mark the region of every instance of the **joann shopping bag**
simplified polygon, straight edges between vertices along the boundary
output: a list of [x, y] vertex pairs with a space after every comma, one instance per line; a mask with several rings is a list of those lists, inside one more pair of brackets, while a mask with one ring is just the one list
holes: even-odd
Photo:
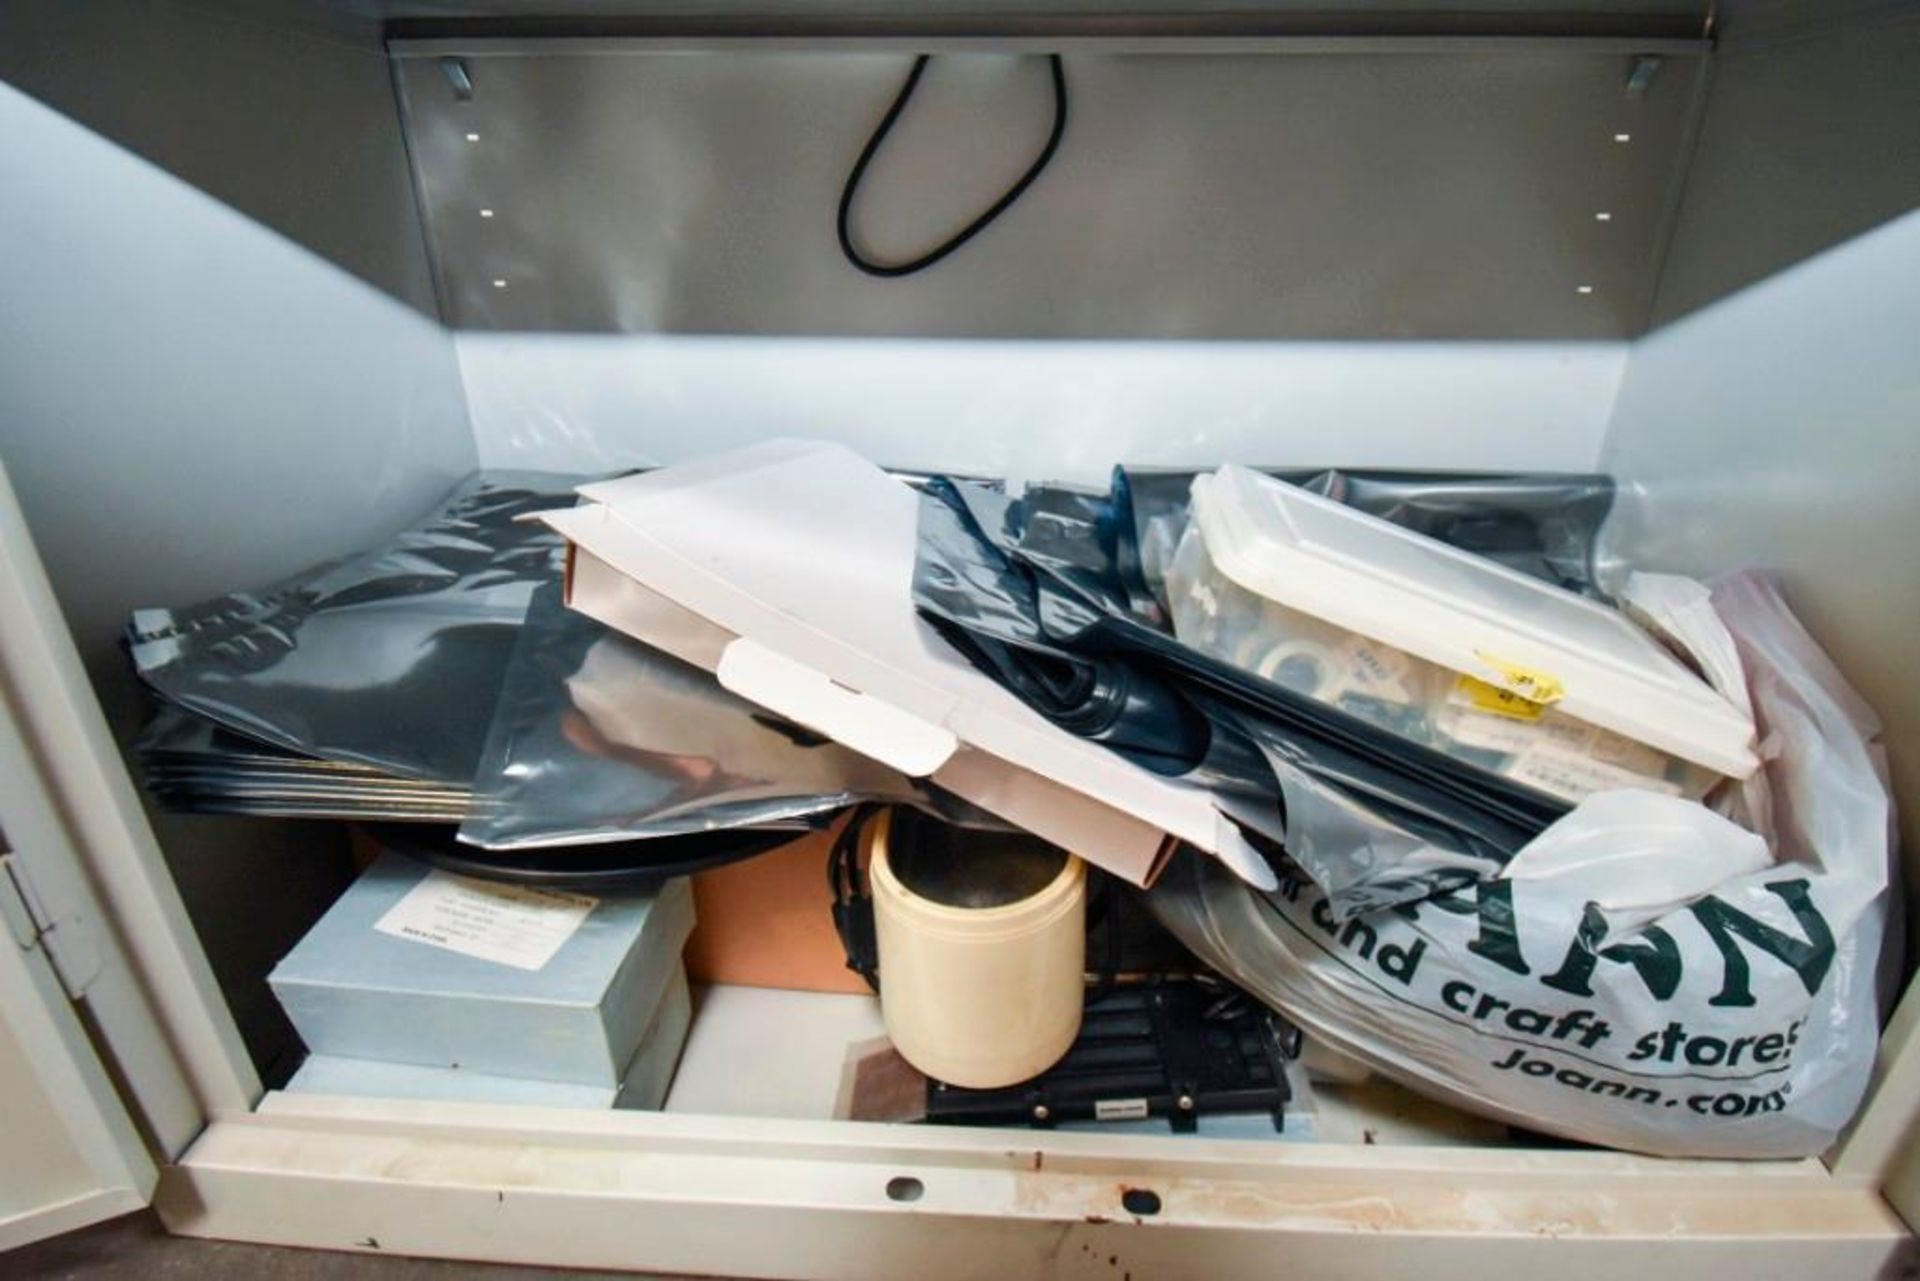
[[[1699, 807], [1644, 793], [1602, 793], [1537, 838], [1583, 857], [1579, 875], [1520, 876], [1532, 849], [1520, 853], [1509, 876], [1339, 923], [1321, 891], [1297, 873], [1270, 894], [1255, 892], [1204, 860], [1183, 856], [1151, 897], [1159, 916], [1201, 955], [1320, 1039], [1412, 1088], [1474, 1111], [1567, 1138], [1663, 1155], [1751, 1158], [1803, 1157], [1825, 1149], [1861, 1103], [1875, 1054], [1882, 1008], [1883, 949], [1893, 888], [1892, 816], [1875, 718], [1761, 577], [1741, 574], [1716, 583], [1711, 601], [1735, 640], [1760, 727], [1771, 801], [1762, 824], [1772, 861], [1740, 855], [1740, 831]], [[1698, 884], [1632, 892], [1637, 875], [1669, 865]], [[1731, 873], [1719, 880], [1697, 874], [1724, 846]], [[1609, 843], [1617, 842], [1619, 865], [1608, 875]]]

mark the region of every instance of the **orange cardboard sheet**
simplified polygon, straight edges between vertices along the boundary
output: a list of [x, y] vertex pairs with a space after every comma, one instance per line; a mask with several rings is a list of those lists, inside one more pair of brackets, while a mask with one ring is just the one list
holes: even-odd
[[696, 925], [684, 957], [690, 977], [696, 982], [833, 993], [870, 993], [863, 979], [846, 968], [844, 951], [833, 926], [826, 861], [836, 828], [809, 834], [754, 858], [700, 872], [693, 877]]

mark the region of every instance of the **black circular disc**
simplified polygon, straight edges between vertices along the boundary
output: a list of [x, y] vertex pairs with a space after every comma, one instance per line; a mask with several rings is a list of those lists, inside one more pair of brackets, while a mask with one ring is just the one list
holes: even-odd
[[668, 879], [752, 857], [805, 834], [794, 830], [737, 829], [607, 843], [508, 850], [489, 850], [461, 843], [456, 838], [457, 828], [437, 824], [367, 823], [364, 827], [381, 846], [448, 872], [497, 881], [581, 891], [645, 891]]

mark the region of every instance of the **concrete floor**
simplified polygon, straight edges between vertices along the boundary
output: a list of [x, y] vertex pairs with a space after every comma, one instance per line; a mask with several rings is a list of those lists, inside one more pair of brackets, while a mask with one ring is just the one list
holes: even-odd
[[[151, 1213], [141, 1212], [0, 1255], [0, 1275], [11, 1281], [304, 1281], [564, 1281], [568, 1278], [606, 1278], [617, 1274], [506, 1265], [411, 1259], [356, 1253], [299, 1250], [168, 1236]], [[674, 1281], [656, 1276], [643, 1281]]]

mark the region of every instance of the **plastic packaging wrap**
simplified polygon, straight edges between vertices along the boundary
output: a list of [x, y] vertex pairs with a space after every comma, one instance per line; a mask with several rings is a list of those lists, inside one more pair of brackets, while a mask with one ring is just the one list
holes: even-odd
[[[1691, 656], [1702, 675], [1734, 705], [1751, 713], [1752, 701], [1735, 641], [1713, 606], [1709, 589], [1699, 581], [1675, 575], [1632, 571], [1618, 589], [1621, 606], [1652, 634], [1663, 639], [1677, 652]], [[1709, 800], [1716, 810], [1752, 831], [1772, 830], [1772, 801], [1765, 771], [1756, 771], [1733, 787], [1720, 788]]]
[[1571, 1139], [1666, 1155], [1753, 1158], [1806, 1157], [1829, 1145], [1860, 1103], [1871, 1072], [1883, 999], [1879, 980], [1892, 898], [1891, 812], [1876, 720], [1761, 577], [1741, 574], [1715, 583], [1711, 602], [1737, 647], [1763, 738], [1773, 820], [1764, 832], [1773, 860], [1757, 869], [1753, 835], [1697, 806], [1648, 794], [1607, 793], [1583, 803], [1514, 861], [1511, 874], [1423, 902], [1337, 922], [1323, 892], [1297, 871], [1274, 893], [1255, 892], [1201, 859], [1181, 855], [1149, 895], [1157, 915], [1199, 955], [1330, 1046], [1411, 1087], [1470, 1110]]
[[163, 704], [135, 741], [148, 791], [169, 808], [184, 812], [296, 818], [347, 817], [455, 824], [465, 815], [469, 799], [466, 786], [405, 777], [374, 767], [298, 754], [228, 730], [206, 718], [176, 706]]
[[[785, 726], [721, 689], [711, 676], [615, 634], [561, 604], [561, 539], [518, 516], [570, 503], [577, 478], [482, 471], [463, 483], [424, 521], [379, 550], [332, 562], [261, 593], [238, 593], [186, 610], [141, 610], [130, 624], [131, 651], [140, 675], [169, 703], [139, 742], [154, 795], [177, 807], [210, 812], [462, 822], [462, 839], [500, 850], [666, 837], [750, 826], [807, 827], [854, 800], [911, 800], [977, 822], [972, 808], [919, 794], [906, 780], [858, 755]], [[564, 870], [551, 858], [528, 873], [557, 878]], [[581, 876], [615, 865], [605, 858], [580, 867]], [[637, 853], [618, 867], [647, 862]]]
[[1504, 697], [1502, 691], [1373, 638], [1344, 629], [1261, 596], [1235, 581], [1216, 565], [1197, 522], [1189, 523], [1165, 572], [1164, 587], [1176, 635], [1186, 644], [1278, 685], [1337, 708], [1383, 730], [1523, 783], [1571, 803], [1601, 791], [1631, 787], [1697, 798], [1721, 780], [1717, 774], [1560, 711]]
[[1233, 815], [1273, 834], [1284, 814], [1289, 849], [1333, 894], [1333, 909], [1343, 916], [1485, 877], [1566, 810], [1567, 803], [1416, 743], [1183, 645], [1165, 631], [1122, 582], [1132, 528], [1107, 497], [1042, 487], [1017, 500], [968, 484], [934, 480], [923, 491], [915, 596], [922, 611], [962, 648], [1052, 719], [1167, 773], [1182, 773], [1234, 799]]
[[140, 609], [129, 622], [129, 652], [140, 676], [159, 696], [245, 735], [304, 754], [466, 787], [473, 774], [520, 623], [534, 589], [557, 575], [561, 541], [543, 528], [515, 518], [566, 503], [577, 477], [483, 471], [463, 482], [431, 516], [381, 549], [331, 562], [260, 592], [235, 593], [186, 610]]
[[997, 490], [936, 478], [923, 489], [914, 587], [916, 603], [954, 645], [1053, 722], [1081, 736], [1103, 743], [1143, 767], [1172, 776], [1194, 771], [1206, 757], [1212, 733], [1204, 716], [1167, 680], [1133, 656], [1112, 650], [1076, 647], [1074, 641], [1100, 624], [1101, 615], [1072, 596], [1044, 593], [1019, 555], [1019, 531], [1010, 524], [1024, 516], [1026, 509]]
[[1529, 883], [1544, 893], [1591, 904], [1604, 916], [1610, 937], [1631, 933], [1701, 898], [1727, 879], [1764, 870], [1773, 860], [1765, 839], [1700, 805], [1642, 790], [1624, 790], [1595, 794], [1515, 856], [1499, 874], [1499, 879]]
[[461, 829], [461, 840], [490, 849], [626, 840], [742, 826], [817, 820], [857, 800], [914, 800], [918, 792], [906, 778], [850, 750], [778, 721], [722, 688], [711, 674], [630, 639], [565, 606], [557, 580], [536, 592], [500, 689], [498, 706], [473, 784], [473, 811]]
[[[1616, 489], [1610, 476], [1592, 474], [1513, 475], [1325, 469], [1262, 469], [1269, 475], [1573, 591], [1598, 595], [1592, 551], [1601, 525], [1611, 509]], [[1129, 592], [1148, 608], [1163, 600], [1161, 581], [1187, 523], [1193, 469], [1118, 468], [1113, 488], [1118, 523], [1124, 535], [1117, 544], [1121, 574]]]

